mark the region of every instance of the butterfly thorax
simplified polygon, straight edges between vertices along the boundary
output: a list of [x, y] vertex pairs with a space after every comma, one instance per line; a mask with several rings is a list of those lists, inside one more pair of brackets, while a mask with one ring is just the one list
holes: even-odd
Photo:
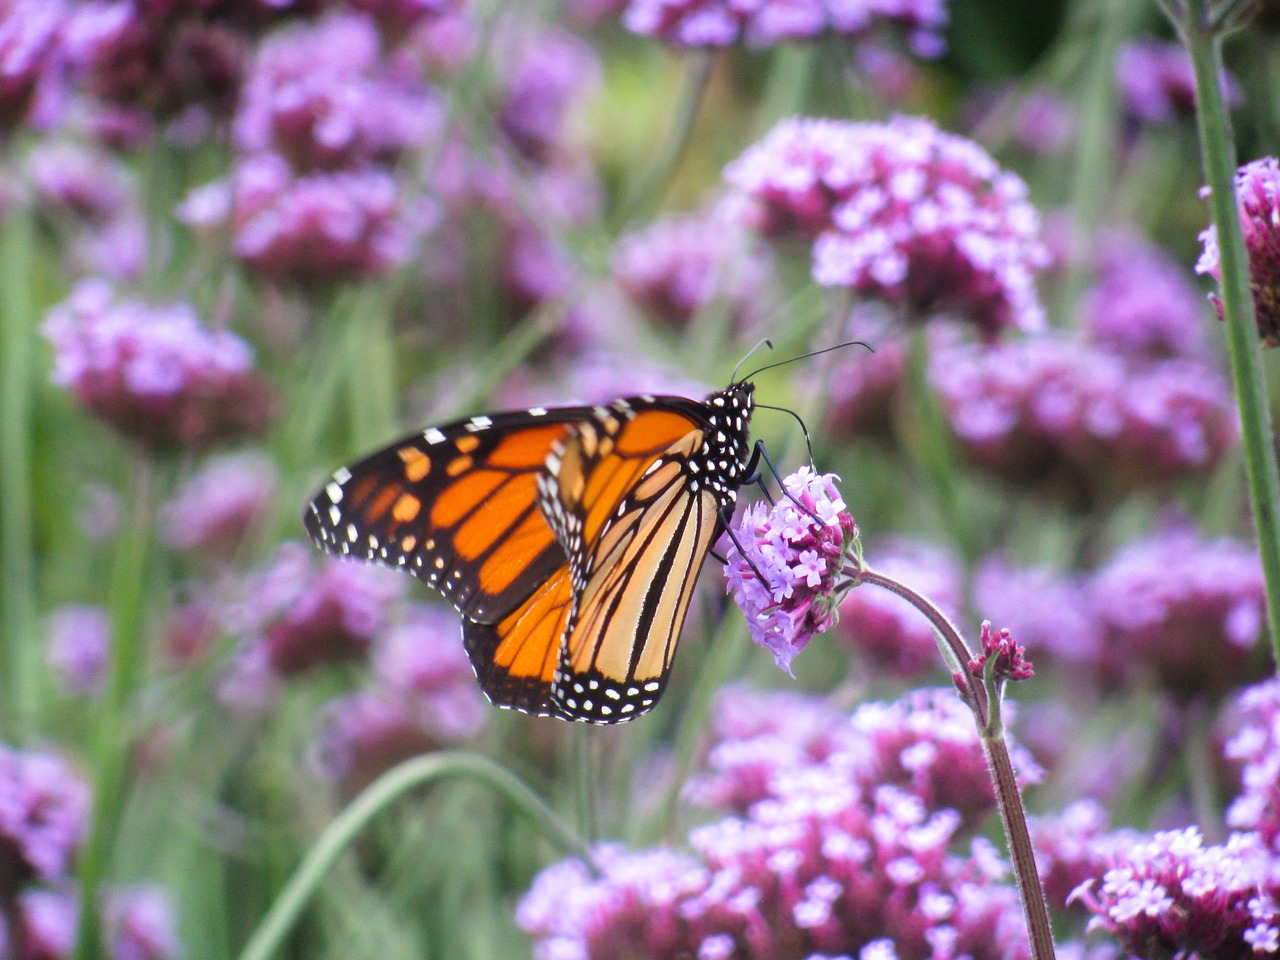
[[690, 489], [708, 489], [714, 494], [720, 506], [731, 508], [736, 502], [737, 489], [743, 484], [750, 455], [749, 442], [749, 425], [754, 405], [754, 383], [740, 382], [708, 395], [704, 401], [708, 423], [701, 447], [689, 459], [686, 468], [690, 476]]

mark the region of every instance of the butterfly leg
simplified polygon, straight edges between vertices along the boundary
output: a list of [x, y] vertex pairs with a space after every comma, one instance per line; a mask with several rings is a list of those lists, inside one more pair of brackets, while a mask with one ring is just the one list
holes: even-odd
[[[723, 505], [720, 509], [720, 516], [719, 525], [737, 549], [739, 553], [762, 584], [769, 584], [769, 581], [758, 568], [742, 545], [731, 525], [732, 515]], [[727, 563], [726, 559], [711, 551], [713, 555], [723, 563]]]
[[769, 456], [762, 440], [757, 440], [745, 468], [746, 476], [742, 485], [757, 484], [771, 504], [777, 503], [764, 484], [763, 474], [759, 467], [762, 461], [779, 484], [783, 496], [792, 501], [802, 512], [820, 525], [825, 522], [797, 499], [787, 488], [778, 470]]

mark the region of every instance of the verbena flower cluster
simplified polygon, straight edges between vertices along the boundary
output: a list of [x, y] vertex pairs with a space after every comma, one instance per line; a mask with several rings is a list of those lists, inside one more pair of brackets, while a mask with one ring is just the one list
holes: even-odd
[[819, 475], [805, 466], [783, 480], [784, 494], [771, 507], [763, 502], [752, 503], [742, 512], [725, 566], [727, 588], [746, 617], [753, 640], [771, 651], [779, 667], [790, 672], [790, 662], [815, 633], [825, 632], [837, 620], [838, 591], [844, 564], [857, 536], [857, 528], [835, 486], [833, 475]]
[[849, 288], [866, 297], [882, 299], [909, 317], [922, 318], [940, 312], [958, 313], [990, 336], [1010, 327], [1038, 329], [1044, 320], [1034, 287], [1035, 273], [1049, 261], [1039, 238], [1039, 217], [1026, 198], [1026, 185], [1015, 175], [1001, 170], [988, 154], [970, 140], [942, 132], [928, 119], [899, 116], [885, 124], [806, 119], [786, 120], [725, 169], [725, 180], [748, 197], [747, 216], [767, 237], [795, 236], [813, 241], [813, 278], [821, 285]]
[[204, 447], [222, 440], [260, 433], [272, 418], [274, 403], [264, 383], [254, 374], [252, 349], [231, 331], [207, 329], [188, 304], [151, 305], [137, 300], [120, 298], [106, 281], [82, 281], [67, 300], [50, 311], [42, 330], [54, 349], [53, 383], [68, 389], [82, 406], [127, 436], [153, 447]]
[[[1136, 121], [1151, 124], [1168, 124], [1182, 118], [1193, 117], [1196, 109], [1194, 72], [1190, 58], [1184, 48], [1177, 44], [1149, 38], [1124, 45], [1117, 54], [1116, 69], [1117, 83], [1129, 115]], [[1242, 93], [1234, 77], [1224, 73], [1220, 80], [1228, 104], [1238, 104]]]
[[946, 48], [941, 32], [949, 20], [945, 0], [756, 0], [629, 0], [623, 15], [624, 24], [635, 33], [652, 36], [679, 47], [723, 47], [742, 40], [751, 46], [762, 47], [788, 41], [810, 39], [828, 31], [861, 38], [889, 26], [905, 31], [913, 53], [928, 58], [939, 56]]
[[[1250, 271], [1250, 280], [1259, 335], [1266, 346], [1280, 346], [1280, 161], [1273, 157], [1264, 157], [1241, 166], [1235, 175], [1235, 189]], [[1198, 273], [1208, 274], [1221, 281], [1220, 255], [1216, 225], [1211, 225], [1199, 236], [1205, 248], [1195, 268]], [[1215, 296], [1213, 300], [1221, 317], [1222, 302]]]
[[[566, 861], [542, 871], [521, 903], [516, 918], [536, 939], [535, 956], [547, 960], [602, 960], [640, 955], [712, 958], [761, 958], [965, 956], [1009, 960], [1029, 955], [1016, 895], [1006, 879], [1007, 868], [987, 841], [966, 835], [962, 815], [947, 805], [953, 797], [943, 793], [927, 803], [913, 790], [911, 769], [940, 771], [943, 784], [957, 784], [946, 764], [960, 753], [981, 771], [983, 763], [971, 720], [964, 720], [963, 748], [939, 733], [937, 700], [878, 705], [886, 717], [871, 717], [845, 732], [843, 752], [778, 771], [768, 782], [768, 794], [738, 815], [694, 829], [689, 837], [691, 856], [661, 848], [630, 852], [614, 846], [596, 849], [597, 878], [580, 861]], [[779, 735], [759, 734], [758, 757], [769, 757], [768, 742], [785, 740], [786, 719], [778, 719]], [[919, 710], [925, 713], [906, 735], [892, 728]], [[873, 769], [879, 757], [901, 771]], [[755, 712], [761, 717], [774, 716], [763, 701]]]
[[161, 535], [167, 546], [174, 550], [213, 561], [230, 560], [260, 528], [269, 515], [276, 489], [276, 470], [272, 461], [261, 453], [245, 452], [214, 457], [182, 484], [161, 512]]
[[1239, 692], [1228, 709], [1228, 736], [1223, 749], [1224, 756], [1239, 765], [1240, 792], [1228, 809], [1226, 819], [1229, 826], [1238, 829], [1256, 831], [1273, 850], [1280, 850], [1280, 719], [1280, 681], [1272, 679]]

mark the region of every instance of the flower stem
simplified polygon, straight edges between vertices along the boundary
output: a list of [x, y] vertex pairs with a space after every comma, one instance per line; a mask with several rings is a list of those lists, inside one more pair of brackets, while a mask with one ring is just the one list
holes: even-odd
[[522, 813], [539, 823], [554, 842], [569, 853], [590, 863], [590, 851], [578, 836], [524, 783], [508, 771], [483, 756], [461, 752], [441, 752], [418, 757], [404, 762], [383, 774], [360, 793], [325, 830], [297, 867], [240, 955], [239, 960], [267, 960], [276, 952], [329, 871], [344, 851], [376, 817], [407, 793], [434, 780], [453, 775], [472, 776], [489, 785], [505, 797]]
[[575, 764], [577, 771], [577, 783], [578, 825], [580, 834], [589, 845], [598, 841], [598, 825], [596, 793], [595, 789], [597, 773], [593, 746], [593, 730], [586, 724], [579, 723], [573, 725]]
[[1198, 108], [1197, 112], [1202, 158], [1220, 255], [1220, 290], [1234, 392], [1240, 415], [1247, 478], [1267, 593], [1268, 623], [1277, 664], [1280, 664], [1280, 482], [1270, 420], [1270, 409], [1260, 355], [1247, 255], [1243, 240], [1234, 185], [1237, 160], [1219, 78], [1222, 74], [1221, 37], [1209, 24], [1206, 0], [1188, 0], [1186, 18], [1176, 25], [1189, 52], [1195, 72]]
[[981, 683], [967, 667], [972, 656], [961, 635], [945, 614], [927, 599], [904, 584], [862, 565], [847, 568], [846, 572], [860, 584], [875, 584], [905, 599], [927, 617], [962, 666], [962, 675], [987, 756], [995, 795], [1004, 828], [1025, 918], [1034, 960], [1053, 960], [1055, 952], [1043, 891], [1039, 880], [1024, 809], [1004, 735], [998, 690]]
[[129, 708], [137, 684], [141, 661], [147, 558], [152, 539], [156, 493], [153, 487], [154, 464], [140, 454], [134, 461], [130, 486], [131, 510], [121, 523], [112, 568], [109, 605], [112, 635], [108, 674], [96, 721], [94, 793], [87, 838], [78, 863], [79, 907], [74, 960], [91, 960], [101, 954], [98, 897], [126, 797], [127, 772], [131, 746]]

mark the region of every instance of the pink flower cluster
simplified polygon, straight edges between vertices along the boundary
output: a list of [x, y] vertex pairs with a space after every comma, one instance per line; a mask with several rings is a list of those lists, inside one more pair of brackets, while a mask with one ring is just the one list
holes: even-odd
[[41, 101], [50, 102], [58, 97], [58, 74], [62, 59], [62, 29], [69, 12], [61, 0], [11, 0], [0, 6], [0, 134], [39, 116]]
[[276, 483], [276, 472], [273, 462], [262, 453], [246, 452], [213, 458], [204, 464], [200, 472], [187, 479], [161, 513], [161, 536], [170, 548], [216, 561], [224, 561], [233, 557], [251, 535], [258, 532], [271, 507]]
[[987, 153], [970, 140], [942, 132], [928, 119], [898, 116], [886, 124], [804, 119], [787, 120], [725, 169], [725, 180], [746, 195], [749, 220], [769, 237], [792, 235], [813, 241], [813, 277], [819, 284], [850, 288], [865, 296], [884, 300], [909, 317], [924, 318], [936, 313], [958, 313], [990, 336], [1010, 327], [1037, 329], [1044, 323], [1034, 286], [1034, 274], [1049, 261], [1039, 237], [1039, 217], [1026, 198], [1026, 186], [1017, 176], [1001, 170]]
[[1273, 850], [1280, 851], [1280, 680], [1272, 679], [1241, 691], [1227, 710], [1229, 735], [1223, 751], [1225, 757], [1239, 765], [1241, 791], [1227, 811], [1226, 823], [1233, 828], [1257, 831]]
[[[1151, 38], [1123, 45], [1117, 56], [1116, 65], [1117, 83], [1128, 112], [1135, 120], [1150, 124], [1168, 124], [1178, 119], [1194, 116], [1196, 106], [1194, 73], [1190, 57], [1180, 44]], [[1242, 98], [1240, 87], [1232, 75], [1224, 73], [1220, 80], [1228, 104], [1238, 104]]]
[[814, 634], [824, 632], [835, 622], [844, 562], [857, 536], [857, 528], [834, 484], [834, 475], [818, 475], [806, 466], [783, 480], [784, 494], [772, 507], [760, 501], [746, 507], [736, 526], [736, 539], [726, 553], [725, 573], [727, 588], [745, 615], [753, 640], [771, 651], [778, 666], [790, 673], [790, 662]]
[[828, 31], [861, 38], [890, 25], [907, 33], [911, 48], [919, 57], [937, 57], [946, 49], [941, 33], [948, 20], [945, 0], [630, 0], [622, 18], [628, 29], [642, 35], [653, 36], [677, 47], [722, 47], [743, 40], [750, 46], [762, 47], [788, 41], [811, 39]]
[[51, 753], [19, 751], [0, 744], [0, 898], [32, 880], [54, 885], [67, 880], [85, 833], [90, 798], [89, 790], [77, 772], [63, 759]]
[[227, 330], [210, 330], [201, 324], [193, 309], [183, 302], [157, 307], [133, 300], [117, 300], [111, 286], [101, 280], [82, 281], [67, 300], [50, 311], [42, 329], [56, 352], [52, 382], [69, 390], [83, 407], [128, 436], [154, 447], [203, 447], [228, 438], [261, 433], [272, 417], [274, 404], [264, 384], [253, 374], [251, 348]]

